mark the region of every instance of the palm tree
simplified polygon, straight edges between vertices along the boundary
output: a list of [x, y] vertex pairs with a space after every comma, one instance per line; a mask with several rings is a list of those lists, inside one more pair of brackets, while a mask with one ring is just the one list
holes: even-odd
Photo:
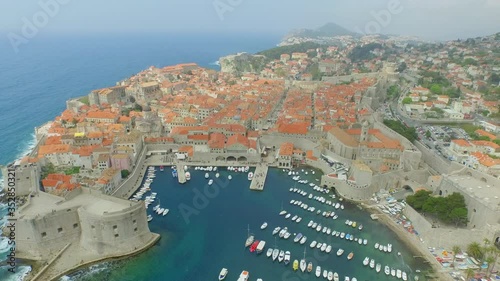
[[467, 281], [468, 280], [469, 280], [473, 277], [475, 273], [474, 269], [470, 268], [467, 268], [465, 271]]
[[488, 264], [488, 268], [487, 266], [486, 270], [488, 278], [490, 276], [492, 271], [491, 270], [492, 267], [494, 267], [494, 262], [495, 264], [496, 260], [493, 256], [488, 256], [484, 261]]
[[483, 249], [479, 243], [477, 242], [473, 242], [468, 245], [467, 248], [466, 252], [471, 256], [477, 259], [482, 259], [484, 255], [483, 250]]
[[458, 245], [454, 245], [452, 248], [453, 254], [453, 260], [452, 265], [454, 268], [456, 257], [456, 256], [460, 251], [461, 253], [461, 249]]

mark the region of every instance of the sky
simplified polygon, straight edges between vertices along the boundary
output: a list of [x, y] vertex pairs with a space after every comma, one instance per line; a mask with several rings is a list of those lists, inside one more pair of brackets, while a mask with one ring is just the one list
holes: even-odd
[[424, 39], [445, 40], [473, 37], [492, 34], [500, 31], [500, 0], [142, 0], [40, 0], [36, 1], [0, 0], [0, 40], [10, 34], [22, 35], [30, 26], [35, 28], [37, 33], [69, 33], [73, 34], [88, 33], [181, 32], [248, 32], [284, 34], [293, 29], [318, 27], [328, 22], [334, 22], [350, 30], [366, 33], [378, 33], [417, 36]]

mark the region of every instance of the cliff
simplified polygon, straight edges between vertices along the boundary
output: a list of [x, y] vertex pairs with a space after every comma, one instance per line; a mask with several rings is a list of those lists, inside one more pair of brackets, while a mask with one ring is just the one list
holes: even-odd
[[245, 73], [258, 73], [262, 71], [267, 62], [267, 58], [262, 55], [253, 55], [246, 53], [238, 53], [240, 54], [226, 56], [219, 59], [221, 68], [221, 72], [236, 74], [237, 75]]

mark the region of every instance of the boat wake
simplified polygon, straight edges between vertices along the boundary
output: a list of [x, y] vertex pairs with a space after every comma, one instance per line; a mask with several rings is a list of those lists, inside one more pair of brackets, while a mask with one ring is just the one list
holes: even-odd
[[217, 61], [210, 63], [210, 65], [215, 65], [220, 66], [220, 63], [217, 59]]

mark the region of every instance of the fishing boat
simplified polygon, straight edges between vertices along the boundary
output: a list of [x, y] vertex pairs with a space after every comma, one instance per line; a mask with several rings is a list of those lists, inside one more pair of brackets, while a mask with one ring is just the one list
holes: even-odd
[[253, 172], [249, 172], [248, 175], [248, 180], [251, 181], [252, 180], [254, 175]]
[[219, 274], [219, 280], [224, 280], [226, 278], [228, 271], [228, 269], [224, 268], [223, 267]]
[[339, 276], [337, 272], [335, 272], [333, 276], [333, 280], [335, 281], [339, 281]]
[[291, 258], [291, 254], [290, 251], [286, 251], [285, 253], [284, 260], [284, 264], [287, 265], [289, 264]]
[[261, 230], [265, 230], [263, 229], [267, 228], [268, 225], [267, 222], [264, 222], [261, 226]]
[[263, 240], [261, 240], [257, 246], [256, 250], [257, 254], [263, 253], [262, 252], [265, 246], [266, 242]]
[[379, 273], [381, 269], [381, 265], [382, 264], [378, 263], [376, 265], [376, 272]]
[[272, 255], [273, 249], [272, 248], [268, 248], [267, 253], [266, 251], [266, 256], [269, 257], [273, 256]]
[[305, 257], [306, 251], [304, 248], [304, 255], [302, 260], [301, 258], [300, 264], [300, 268], [302, 272], [305, 272], [306, 268], [306, 262]]
[[321, 267], [318, 265], [316, 268], [315, 274], [317, 278], [318, 276], [318, 279], [321, 275]]
[[285, 256], [285, 252], [282, 250], [280, 250], [278, 258], [278, 262], [282, 262], [283, 261]]
[[258, 246], [260, 242], [259, 240], [255, 240], [251, 245], [250, 248], [250, 252], [255, 252], [257, 248], [257, 246]]
[[294, 271], [298, 270], [299, 266], [299, 264], [298, 260], [294, 260], [293, 265], [293, 269]]
[[160, 171], [163, 172], [164, 171], [164, 167], [162, 166], [160, 166]]
[[249, 272], [244, 270], [240, 275], [237, 281], [248, 281], [249, 279]]
[[248, 231], [247, 238], [245, 243], [245, 247], [249, 247], [254, 241], [254, 236], [250, 234], [250, 230], [248, 225]]
[[354, 254], [353, 252], [350, 252], [348, 256], [347, 257], [348, 260], [351, 260], [353, 258]]
[[365, 257], [365, 259], [363, 261], [363, 265], [366, 266], [368, 265], [370, 261], [369, 258], [370, 257]]
[[341, 248], [339, 248], [339, 250], [337, 252], [337, 256], [341, 256], [344, 252], [345, 251]]
[[307, 266], [307, 270], [309, 273], [312, 272], [313, 268], [313, 266], [312, 262], [309, 262]]

